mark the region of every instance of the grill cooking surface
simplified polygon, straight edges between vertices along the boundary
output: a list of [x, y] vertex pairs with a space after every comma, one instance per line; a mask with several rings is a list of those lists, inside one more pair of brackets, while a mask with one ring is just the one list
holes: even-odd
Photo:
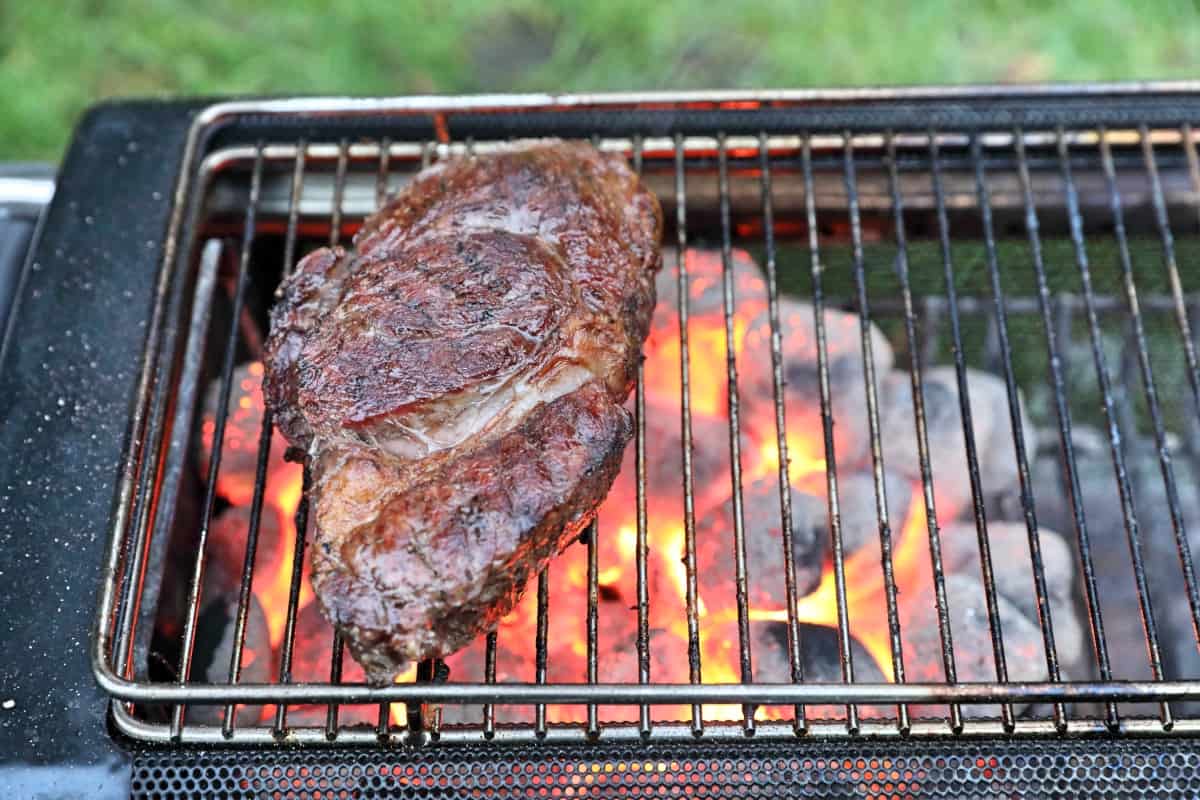
[[[606, 514], [529, 588], [524, 614], [459, 657], [422, 665], [394, 687], [368, 688], [333, 634], [321, 634], [303, 565], [309, 531], [306, 470], [286, 463], [257, 389], [263, 322], [278, 280], [312, 247], [347, 242], [366, 215], [424, 164], [488, 150], [500, 137], [453, 138], [453, 117], [434, 117], [440, 140], [383, 136], [263, 138], [209, 152], [189, 185], [178, 274], [165, 296], [157, 376], [144, 399], [148, 429], [101, 608], [101, 652], [114, 676], [116, 727], [139, 740], [214, 743], [636, 739], [671, 740], [893, 735], [1193, 733], [1200, 729], [1196, 622], [1200, 607], [1193, 561], [1200, 398], [1188, 265], [1195, 261], [1200, 188], [1196, 133], [1185, 123], [1029, 127], [986, 125], [747, 133], [746, 109], [734, 132], [594, 131], [598, 147], [626, 153], [661, 200], [670, 224], [665, 262], [674, 308], [661, 304], [634, 398], [637, 437]], [[756, 560], [760, 516], [774, 514], [772, 557]], [[615, 662], [605, 630], [622, 619], [626, 661]], [[817, 545], [801, 520], [808, 497], [820, 500]], [[762, 601], [764, 563], [779, 564], [773, 604]], [[706, 568], [706, 543], [716, 540], [726, 559]], [[999, 431], [984, 442], [964, 414]], [[577, 646], [568, 653], [555, 640], [572, 625]], [[910, 471], [896, 478], [896, 440]], [[858, 450], [843, 442], [856, 429], [865, 432]], [[654, 475], [666, 463], [671, 497]], [[529, 673], [505, 675], [510, 656]], [[864, 513], [870, 536], [853, 536]]]

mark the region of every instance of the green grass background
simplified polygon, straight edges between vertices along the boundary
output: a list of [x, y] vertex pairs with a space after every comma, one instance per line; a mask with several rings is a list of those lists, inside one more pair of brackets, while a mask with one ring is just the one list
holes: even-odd
[[0, 0], [0, 159], [58, 159], [76, 118], [90, 104], [105, 97], [141, 95], [326, 93], [381, 94], [440, 92], [835, 86], [881, 84], [1200, 78], [1200, 0], [1098, 0], [1062, 3], [1009, 0], [970, 3], [939, 0], [869, 3], [768, 0], [751, 4], [689, 0], [566, 2], [278, 0], [140, 0]]

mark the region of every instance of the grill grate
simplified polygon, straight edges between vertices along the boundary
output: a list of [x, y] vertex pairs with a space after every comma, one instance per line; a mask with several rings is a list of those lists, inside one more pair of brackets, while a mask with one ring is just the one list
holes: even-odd
[[[1200, 682], [1164, 654], [1161, 597], [1185, 605], [1200, 638], [1200, 609], [1176, 460], [1192, 469], [1200, 410], [1200, 382], [1191, 323], [1198, 298], [1186, 292], [1179, 264], [1194, 250], [1200, 175], [1191, 127], [1142, 127], [860, 132], [738, 135], [594, 136], [600, 147], [626, 153], [661, 198], [673, 224], [678, 303], [684, 601], [688, 683], [657, 683], [651, 669], [650, 545], [656, 535], [647, 512], [647, 464], [659, 454], [647, 439], [646, 375], [640, 366], [635, 394], [635, 490], [636, 682], [609, 684], [601, 672], [599, 554], [606, 530], [595, 522], [586, 532], [585, 684], [551, 682], [548, 638], [555, 597], [546, 571], [537, 580], [533, 683], [497, 683], [497, 633], [484, 639], [484, 683], [445, 682], [436, 664], [421, 664], [414, 682], [380, 689], [344, 681], [344, 642], [332, 637], [326, 683], [292, 681], [308, 530], [307, 469], [296, 513], [278, 668], [262, 683], [242, 680], [272, 456], [271, 412], [262, 415], [226, 682], [211, 684], [195, 677], [197, 640], [228, 418], [217, 413], [198, 511], [190, 518], [176, 481], [196, 449], [195, 416], [204, 379], [219, 379], [218, 409], [228, 409], [237, 367], [258, 336], [253, 297], [293, 266], [304, 246], [345, 241], [365, 215], [420, 166], [495, 146], [495, 140], [273, 139], [211, 152], [197, 174], [192, 226], [199, 244], [175, 287], [182, 339], [162, 347], [164, 370], [150, 397], [151, 433], [131, 503], [133, 523], [114, 539], [114, 572], [101, 607], [100, 652], [114, 675], [116, 727], [136, 739], [198, 743], [334, 742], [625, 739], [676, 740], [810, 736], [1197, 732], [1186, 701], [1200, 699]], [[748, 568], [738, 358], [725, 359], [733, 594], [736, 611], [736, 684], [705, 683], [702, 639], [707, 632], [698, 582], [693, 372], [722, 366], [693, 361], [689, 335], [689, 247], [701, 241], [720, 248], [724, 352], [737, 352], [735, 248], [756, 247], [766, 281], [785, 602], [787, 684], [755, 683]], [[800, 291], [812, 306], [836, 611], [837, 683], [806, 681], [795, 559], [781, 298]], [[890, 683], [859, 682], [839, 478], [826, 309], [857, 312], [874, 511], [877, 519]], [[934, 682], [909, 672], [900, 607], [906, 587], [897, 583], [880, 393], [872, 331], [885, 322], [911, 387], [920, 477], [913, 503], [923, 507], [941, 677]], [[1018, 478], [1015, 520], [1024, 530], [1045, 682], [1010, 680], [1012, 660], [1030, 655], [1006, 651], [995, 571], [999, 558], [988, 532], [997, 512], [986, 503], [968, 376], [976, 351], [1002, 380]], [[925, 395], [928, 370], [944, 351], [953, 364], [970, 490], [968, 516], [976, 531], [992, 681], [962, 681], [947, 580]], [[1073, 596], [1090, 634], [1086, 679], [1064, 677], [1044, 560], [1038, 498], [1059, 488], [1038, 484], [1018, 397], [1032, 388], [1020, 364], [1028, 348], [1044, 352], [1043, 420], [1055, 434], [1081, 578]], [[1101, 594], [1109, 579], [1095, 564], [1094, 516], [1087, 504], [1077, 439], [1081, 419], [1096, 421], [1112, 464], [1149, 671], [1145, 679], [1114, 671]], [[173, 680], [148, 674], [138, 650], [153, 628], [151, 552], [171, 548], [180, 529], [198, 531], [183, 556], [187, 586]], [[1171, 530], [1143, 527], [1128, 446], [1142, 430], [1152, 439]], [[434, 704], [483, 703], [478, 724], [440, 725]], [[1162, 537], [1177, 551], [1173, 584], [1152, 588]], [[579, 724], [547, 721], [549, 704], [579, 704], [587, 714]], [[1082, 393], [1074, 351], [1087, 347], [1097, 394]], [[324, 704], [324, 724], [292, 725], [288, 713], [307, 704]], [[533, 705], [531, 724], [498, 723], [498, 707]], [[374, 727], [346, 722], [346, 707], [379, 704]], [[240, 236], [235, 268], [222, 270], [219, 238]], [[636, 706], [636, 722], [603, 723], [604, 707]], [[715, 721], [706, 705], [739, 703], [738, 722]], [[1154, 232], [1162, 276], [1150, 276], [1145, 229]], [[887, 248], [895, 281], [880, 291], [879, 248]], [[945, 716], [914, 718], [912, 704], [944, 703]], [[659, 719], [656, 710], [675, 703], [691, 709], [684, 720]], [[981, 719], [971, 707], [999, 702], [999, 719]], [[762, 719], [760, 705], [788, 706], [784, 719]], [[227, 307], [217, 301], [222, 273], [232, 274]], [[208, 706], [222, 709], [217, 722], [191, 719]], [[281, 240], [282, 258], [268, 258], [263, 242]], [[1044, 714], [1013, 709], [1029, 703], [1050, 703]], [[1146, 718], [1135, 702], [1156, 704], [1157, 718]], [[274, 714], [247, 718], [274, 703]]]

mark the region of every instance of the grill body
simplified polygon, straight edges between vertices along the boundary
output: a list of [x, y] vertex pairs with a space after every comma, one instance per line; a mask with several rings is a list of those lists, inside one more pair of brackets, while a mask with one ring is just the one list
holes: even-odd
[[[545, 97], [243, 103], [205, 108], [146, 106], [100, 110], [81, 130], [25, 284], [14, 330], [45, 348], [64, 330], [97, 335], [99, 325], [145, 327], [145, 350], [114, 345], [98, 362], [81, 343], [61, 365], [94, 363], [92, 375], [125, 360], [90, 396], [86, 371], [36, 380], [12, 394], [13, 409], [40, 416], [86, 396], [109, 398], [106, 406], [79, 410], [77, 424], [123, 430], [93, 462], [116, 468], [111, 514], [90, 502], [86, 531], [107, 520], [109, 532], [92, 645], [92, 667], [112, 702], [112, 725], [137, 755], [134, 792], [166, 794], [239, 769], [236, 790], [289, 789], [301, 794], [332, 778], [403, 797], [443, 790], [472, 775], [503, 763], [515, 794], [540, 785], [600, 793], [625, 786], [705, 785], [722, 794], [766, 793], [783, 785], [872, 795], [883, 771], [914, 772], [894, 793], [917, 795], [942, 786], [968, 794], [1002, 796], [1033, 770], [1056, 792], [1064, 763], [1100, 790], [1142, 784], [1138, 768], [1181, 781], [1195, 758], [1191, 737], [1200, 726], [1185, 704], [1200, 698], [1197, 676], [1177, 670], [1149, 609], [1153, 571], [1131, 563], [1152, 674], [1141, 680], [1111, 675], [1094, 646], [1095, 675], [1070, 681], [738, 684], [584, 683], [476, 684], [416, 682], [384, 688], [329, 682], [296, 684], [286, 669], [268, 683], [207, 684], [188, 677], [197, 604], [185, 608], [181, 679], [155, 681], [142, 672], [163, 549], [178, 512], [179, 486], [202, 382], [215, 375], [229, 382], [250, 284], [272, 280], [255, 249], [259, 236], [276, 236], [291, 262], [298, 241], [346, 236], [379, 195], [425, 161], [516, 136], [581, 136], [632, 155], [677, 222], [673, 235], [728, 250], [754, 238], [781, 285], [796, 278], [804, 297], [895, 321], [897, 335], [919, 351], [951, 314], [982, 318], [993, 331], [1035, 331], [1025, 344], [1045, 349], [1056, 331], [1062, 346], [1140, 322], [1152, 335], [1129, 333], [1131, 365], [1117, 363], [1098, 396], [1116, 428], [1191, 436], [1172, 414], [1194, 423], [1188, 263], [1197, 203], [1193, 122], [1200, 120], [1195, 86], [1145, 86], [1059, 89], [549, 98]], [[579, 725], [488, 725], [442, 728], [422, 715], [421, 704], [580, 704], [591, 712]], [[126, 244], [142, 267], [128, 309], [72, 283], [71, 246], [86, 246], [108, 293], [130, 282], [113, 252]], [[1122, 393], [1146, 393], [1138, 372], [1142, 354], [1182, 399], [1134, 420], [1119, 418]], [[961, 263], [960, 240], [975, 243], [977, 284], [960, 299], [922, 286], [925, 272]], [[656, 719], [655, 705], [741, 703], [751, 710], [733, 723]], [[364, 728], [339, 725], [334, 708], [355, 704], [404, 704], [404, 722]], [[188, 720], [199, 707], [276, 704], [279, 710], [263, 722], [208, 724]], [[235, 244], [229, 257], [236, 280], [229, 314], [206, 303], [221, 275], [221, 256], [203, 241], [215, 231]], [[1045, 714], [989, 720], [962, 719], [957, 703], [1043, 702]], [[884, 293], [869, 279], [876, 235], [910, 260]], [[952, 703], [938, 719], [859, 719], [858, 706]], [[827, 263], [841, 251], [847, 271], [815, 285], [783, 272], [810, 257], [814, 244]], [[755, 704], [841, 706], [834, 719], [757, 720]], [[55, 325], [31, 320], [44, 291], [75, 292], [81, 306]], [[1123, 252], [1166, 277], [1131, 293], [1120, 281]], [[48, 471], [40, 492], [17, 490], [49, 512], [55, 488], [73, 484], [66, 465]], [[128, 203], [80, 207], [89, 181], [111, 181]], [[327, 725], [289, 726], [286, 708], [317, 703], [331, 708]], [[6, 382], [34, 375], [39, 367], [15, 350], [16, 333], [5, 345]], [[316, 756], [325, 771], [303, 785], [260, 770], [308, 763]], [[987, 348], [997, 374], [1012, 374], [1014, 342], [999, 333]], [[594, 708], [619, 703], [644, 707], [639, 723], [605, 724]], [[1046, 371], [1052, 421], [1081, 401]], [[190, 747], [281, 743], [317, 746], [329, 752], [200, 750]], [[1018, 267], [1034, 277], [1023, 294], [1007, 281], [1014, 261], [1004, 241], [1029, 242]], [[1187, 548], [1182, 547], [1180, 575], [1165, 591], [1188, 607]], [[1118, 436], [1113, 438], [1115, 490], [1131, 495]], [[1161, 479], [1173, 517], [1182, 480], [1165, 465]], [[744, 770], [771, 772], [775, 787], [741, 784]], [[1173, 358], [1156, 348], [1174, 324], [1180, 328]], [[1116, 260], [1090, 263], [1086, 256], [1101, 238]], [[1060, 239], [1067, 248], [1039, 261], [1043, 237]], [[1126, 504], [1132, 550], [1175, 542], [1144, 544]], [[294, 629], [300, 572], [293, 579], [287, 626]], [[6, 466], [12, 485], [33, 474], [31, 465]], [[155, 117], [165, 134], [151, 147], [144, 138]], [[110, 752], [108, 736], [88, 731], [97, 752]], [[1064, 476], [1078, 455], [1064, 436]], [[1128, 228], [1112, 228], [1114, 195]], [[201, 546], [191, 582], [198, 588], [204, 571]], [[341, 749], [351, 744], [386, 748], [364, 755]], [[212, 498], [193, 520], [207, 528]], [[1042, 638], [1050, 645], [1054, 626], [1040, 618]], [[1063, 269], [1081, 290], [1060, 290]], [[295, 552], [303, 554], [305, 523], [299, 522]], [[1163, 783], [1164, 792], [1187, 793], [1188, 785]], [[954, 331], [946, 347], [962, 350], [961, 332]], [[87, 309], [99, 303], [107, 313], [87, 320]], [[859, 741], [862, 736], [897, 738], [888, 744]], [[79, 433], [60, 429], [52, 437], [66, 442]], [[843, 679], [854, 669], [842, 652]], [[56, 562], [48, 547], [43, 574]], [[1090, 605], [1082, 618], [1097, 629]], [[66, 691], [64, 706], [82, 702]]]

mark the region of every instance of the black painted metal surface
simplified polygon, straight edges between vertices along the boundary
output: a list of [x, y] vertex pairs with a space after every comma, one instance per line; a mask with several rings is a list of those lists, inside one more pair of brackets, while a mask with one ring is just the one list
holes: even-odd
[[177, 171], [190, 118], [187, 105], [139, 102], [100, 106], [84, 118], [64, 162], [61, 181], [16, 300], [11, 334], [0, 350], [0, 619], [0, 783], [14, 796], [117, 797], [128, 793], [129, 763], [106, 729], [107, 699], [95, 686], [88, 655], [100, 560], [110, 516], [133, 395]]

